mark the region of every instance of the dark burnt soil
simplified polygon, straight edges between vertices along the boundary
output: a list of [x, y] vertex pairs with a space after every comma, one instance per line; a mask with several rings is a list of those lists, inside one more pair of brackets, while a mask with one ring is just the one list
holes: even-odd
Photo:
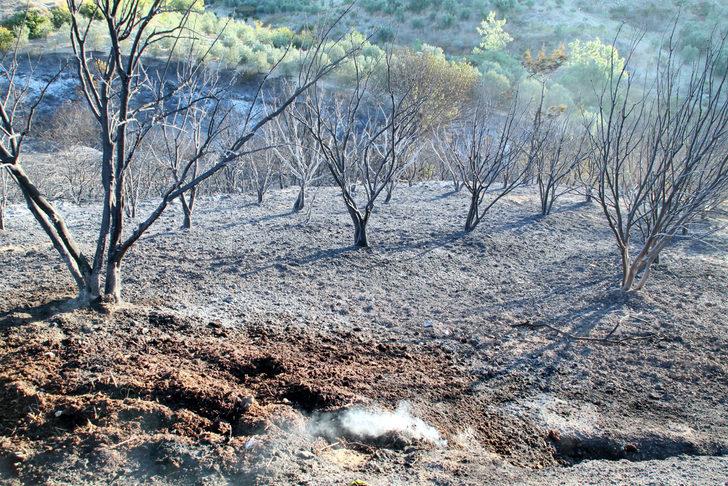
[[[377, 208], [370, 231], [373, 248], [359, 251], [348, 246], [352, 231], [339, 195], [332, 188], [318, 188], [311, 196], [311, 213], [290, 214], [295, 190], [273, 191], [260, 207], [245, 196], [201, 198], [192, 231], [180, 231], [180, 208], [173, 207], [130, 254], [125, 269], [125, 298], [132, 303], [111, 315], [65, 307], [73, 288], [62, 264], [24, 206], [12, 205], [8, 213], [8, 230], [0, 235], [0, 482], [87, 484], [132, 483], [289, 484], [342, 485], [360, 479], [374, 485], [528, 483], [630, 483], [723, 484], [728, 476], [728, 345], [725, 329], [728, 308], [727, 218], [697, 222], [693, 232], [715, 229], [707, 240], [677, 240], [656, 267], [645, 292], [627, 297], [618, 292], [618, 262], [614, 242], [597, 207], [570, 196], [549, 217], [537, 218], [538, 202], [531, 187], [509, 195], [470, 236], [460, 232], [468, 196], [450, 193], [447, 185], [436, 183], [397, 189], [391, 204]], [[346, 435], [320, 437], [306, 429], [321, 412], [335, 412], [359, 403], [394, 411], [402, 400], [410, 403], [414, 415], [437, 429], [448, 444], [444, 447], [388, 436], [366, 442]], [[88, 252], [96, 230], [97, 205], [61, 207]]]
[[[477, 438], [495, 453], [510, 457], [515, 464], [540, 466], [557, 463], [543, 430], [519, 420], [488, 411], [486, 405], [471, 397], [468, 389], [471, 379], [457, 356], [434, 343], [426, 346], [399, 345], [358, 337], [355, 333], [322, 334], [297, 328], [262, 325], [238, 329], [229, 328], [216, 321], [207, 322], [152, 310], [126, 308], [107, 316], [88, 310], [61, 311], [48, 304], [21, 311], [4, 312], [0, 325], [3, 346], [0, 350], [0, 473], [29, 482], [41, 482], [53, 467], [86, 469], [87, 479], [97, 481], [123, 474], [139, 478], [158, 475], [182, 481], [222, 470], [226, 477], [253, 480], [261, 446], [247, 452], [245, 445], [252, 436], [263, 444], [272, 428], [288, 428], [292, 409], [308, 413], [335, 409], [373, 400], [391, 404], [403, 399], [445, 404], [448, 414], [432, 414], [425, 418], [446, 434], [455, 433], [463, 422], [475, 425]], [[206, 450], [200, 457], [189, 456], [192, 443]], [[364, 444], [354, 444], [370, 453], [375, 448]]]

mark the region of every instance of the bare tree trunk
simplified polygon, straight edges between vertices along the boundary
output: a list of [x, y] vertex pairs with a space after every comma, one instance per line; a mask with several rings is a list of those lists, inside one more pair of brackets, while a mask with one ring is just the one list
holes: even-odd
[[386, 187], [386, 193], [384, 201], [384, 204], [389, 204], [391, 200], [393, 191], [394, 189], [394, 181], [391, 181]]
[[183, 212], [183, 222], [182, 229], [190, 229], [192, 224], [191, 217], [192, 210], [188, 204], [184, 194], [179, 197]]
[[362, 216], [355, 208], [347, 207], [354, 226], [354, 246], [358, 248], [365, 248], [369, 246], [366, 231], [366, 227], [368, 220], [368, 215]]
[[359, 220], [354, 223], [355, 227], [354, 246], [360, 248], [365, 248], [369, 246], [366, 231], [366, 222]]
[[182, 206], [184, 216], [182, 229], [190, 229], [192, 225], [192, 212], [193, 214], [196, 199], [197, 187], [190, 190], [188, 199], [183, 193], [179, 198]]
[[110, 254], [110, 260], [107, 266], [105, 278], [105, 291], [104, 300], [110, 303], [114, 303], [114, 304], [122, 302], [121, 293], [121, 264], [120, 260], [115, 254], [113, 259]]
[[635, 276], [635, 267], [634, 263], [630, 263], [629, 258], [628, 252], [623, 251], [622, 258], [621, 256], [623, 275], [621, 289], [624, 292], [628, 292], [631, 288], [633, 284]]
[[293, 212], [298, 212], [302, 210], [305, 206], [305, 186], [302, 184], [300, 187], [298, 195], [293, 207]]
[[5, 218], [4, 213], [5, 215], [5, 210], [4, 206], [0, 205], [0, 231], [6, 230], [5, 229]]
[[479, 196], [477, 191], [473, 191], [471, 198], [471, 201], [465, 225], [465, 231], [470, 232], [475, 229], [475, 228], [479, 222]]
[[189, 211], [185, 211], [183, 220], [183, 224], [182, 228], [186, 230], [191, 229], [192, 223], [191, 216], [191, 212]]

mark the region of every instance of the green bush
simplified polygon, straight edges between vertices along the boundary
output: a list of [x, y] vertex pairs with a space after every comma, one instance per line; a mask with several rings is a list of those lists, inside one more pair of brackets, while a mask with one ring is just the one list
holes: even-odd
[[13, 31], [5, 27], [0, 26], [0, 52], [5, 52], [11, 50], [14, 46], [15, 41], [16, 39]]
[[101, 11], [95, 3], [91, 1], [84, 1], [79, 8], [79, 13], [83, 16], [89, 19], [100, 20], [104, 17]]
[[477, 65], [481, 73], [485, 73], [491, 71], [505, 76], [513, 83], [521, 79], [525, 72], [520, 60], [515, 58], [505, 51], [481, 51], [471, 57], [472, 62]]
[[61, 5], [54, 7], [50, 9], [51, 19], [54, 28], [59, 29], [66, 24], [70, 24], [71, 20], [71, 14], [66, 5], [61, 4]]
[[17, 31], [26, 28], [29, 39], [45, 38], [53, 29], [53, 26], [51, 13], [47, 10], [33, 7], [23, 12], [19, 12], [2, 22], [2, 26], [12, 31]]
[[508, 78], [502, 74], [492, 70], [483, 73], [481, 80], [481, 92], [489, 99], [498, 100], [504, 98], [511, 88], [511, 85]]
[[26, 25], [28, 26], [29, 34], [29, 38], [33, 39], [44, 38], [53, 31], [53, 25], [51, 13], [46, 9], [30, 8], [26, 20]]
[[376, 41], [378, 42], [385, 43], [393, 41], [395, 37], [395, 33], [391, 28], [387, 26], [382, 26], [384, 27], [380, 28], [376, 35]]
[[295, 35], [293, 31], [287, 27], [277, 28], [271, 35], [270, 38], [270, 43], [276, 48], [280, 48], [285, 47], [292, 43], [294, 40]]
[[502, 13], [507, 13], [514, 9], [517, 3], [516, 0], [493, 0], [493, 6]]
[[419, 13], [428, 8], [430, 4], [429, 0], [409, 0], [407, 6], [407, 10], [414, 12]]
[[371, 14], [383, 11], [385, 7], [385, 0], [364, 0], [361, 4], [363, 8], [367, 13]]

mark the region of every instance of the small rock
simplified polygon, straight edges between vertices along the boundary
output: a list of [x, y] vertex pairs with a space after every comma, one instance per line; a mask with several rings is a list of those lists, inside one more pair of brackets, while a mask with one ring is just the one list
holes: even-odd
[[246, 397], [242, 397], [238, 398], [239, 406], [241, 410], [246, 411], [251, 407], [256, 404], [256, 400], [255, 397], [251, 396], [244, 396]]
[[297, 452], [297, 457], [304, 460], [311, 460], [315, 458], [315, 456], [312, 452], [304, 450], [302, 450]]

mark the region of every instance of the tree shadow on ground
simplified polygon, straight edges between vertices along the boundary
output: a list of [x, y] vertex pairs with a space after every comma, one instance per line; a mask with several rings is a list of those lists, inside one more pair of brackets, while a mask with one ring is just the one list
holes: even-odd
[[445, 192], [445, 193], [433, 196], [430, 199], [430, 201], [438, 201], [444, 199], [460, 194], [460, 191], [451, 190], [447, 192]]
[[288, 210], [283, 212], [259, 217], [241, 221], [242, 223], [247, 224], [256, 224], [271, 221], [289, 216], [296, 214], [296, 212], [292, 210]]
[[[477, 377], [470, 385], [471, 390], [475, 391], [488, 385], [490, 380], [507, 378], [520, 370], [536, 370], [540, 382], [545, 386], [550, 386], [558, 373], [561, 364], [569, 359], [570, 352], [577, 347], [588, 347], [594, 345], [617, 345], [618, 341], [607, 339], [624, 324], [618, 319], [616, 326], [613, 322], [608, 326], [602, 326], [606, 318], [614, 313], [630, 309], [635, 296], [621, 292], [617, 289], [604, 288], [602, 284], [613, 279], [612, 275], [573, 285], [563, 285], [544, 297], [544, 301], [553, 295], [568, 291], [574, 292], [574, 302], [581, 304], [570, 308], [559, 314], [517, 324], [504, 332], [508, 334], [514, 334], [513, 339], [520, 339], [523, 333], [538, 333], [549, 341], [545, 344], [508, 360], [495, 372]], [[586, 292], [595, 287], [600, 287], [597, 295], [589, 296], [579, 295], [579, 289]], [[523, 304], [529, 301], [533, 303], [532, 299], [522, 299]], [[596, 331], [601, 327], [605, 328], [596, 335]], [[545, 324], [551, 327], [541, 326]]]
[[540, 222], [544, 220], [544, 216], [543, 217], [540, 213], [536, 214], [530, 214], [514, 220], [493, 227], [493, 232], [504, 232], [514, 230], [521, 229], [532, 224]]
[[[287, 266], [302, 266], [337, 257], [350, 252], [363, 251], [366, 250], [350, 245], [337, 248], [329, 249], [322, 249], [300, 257], [277, 257], [266, 263], [255, 267], [249, 270], [239, 272], [239, 276], [244, 278], [259, 274], [267, 270], [274, 269], [284, 272]], [[237, 268], [244, 261], [245, 256], [227, 258], [224, 262], [217, 256], [210, 266], [223, 272], [230, 267]]]
[[594, 203], [587, 201], [579, 201], [561, 205], [554, 204], [554, 208], [552, 210], [550, 214], [554, 214], [565, 213], [569, 212], [578, 211], [586, 207], [591, 207]]
[[411, 251], [422, 250], [412, 256], [403, 259], [402, 261], [406, 261], [418, 258], [436, 249], [441, 248], [461, 240], [470, 234], [462, 230], [452, 230], [443, 232], [433, 237], [423, 239], [416, 241], [405, 241], [394, 244], [383, 244], [379, 246], [384, 252], [393, 253], [413, 250]]
[[57, 315], [62, 314], [77, 307], [75, 299], [69, 296], [67, 297], [57, 298], [43, 303], [30, 305], [22, 305], [0, 312], [0, 331], [16, 327], [20, 327], [47, 319]]

